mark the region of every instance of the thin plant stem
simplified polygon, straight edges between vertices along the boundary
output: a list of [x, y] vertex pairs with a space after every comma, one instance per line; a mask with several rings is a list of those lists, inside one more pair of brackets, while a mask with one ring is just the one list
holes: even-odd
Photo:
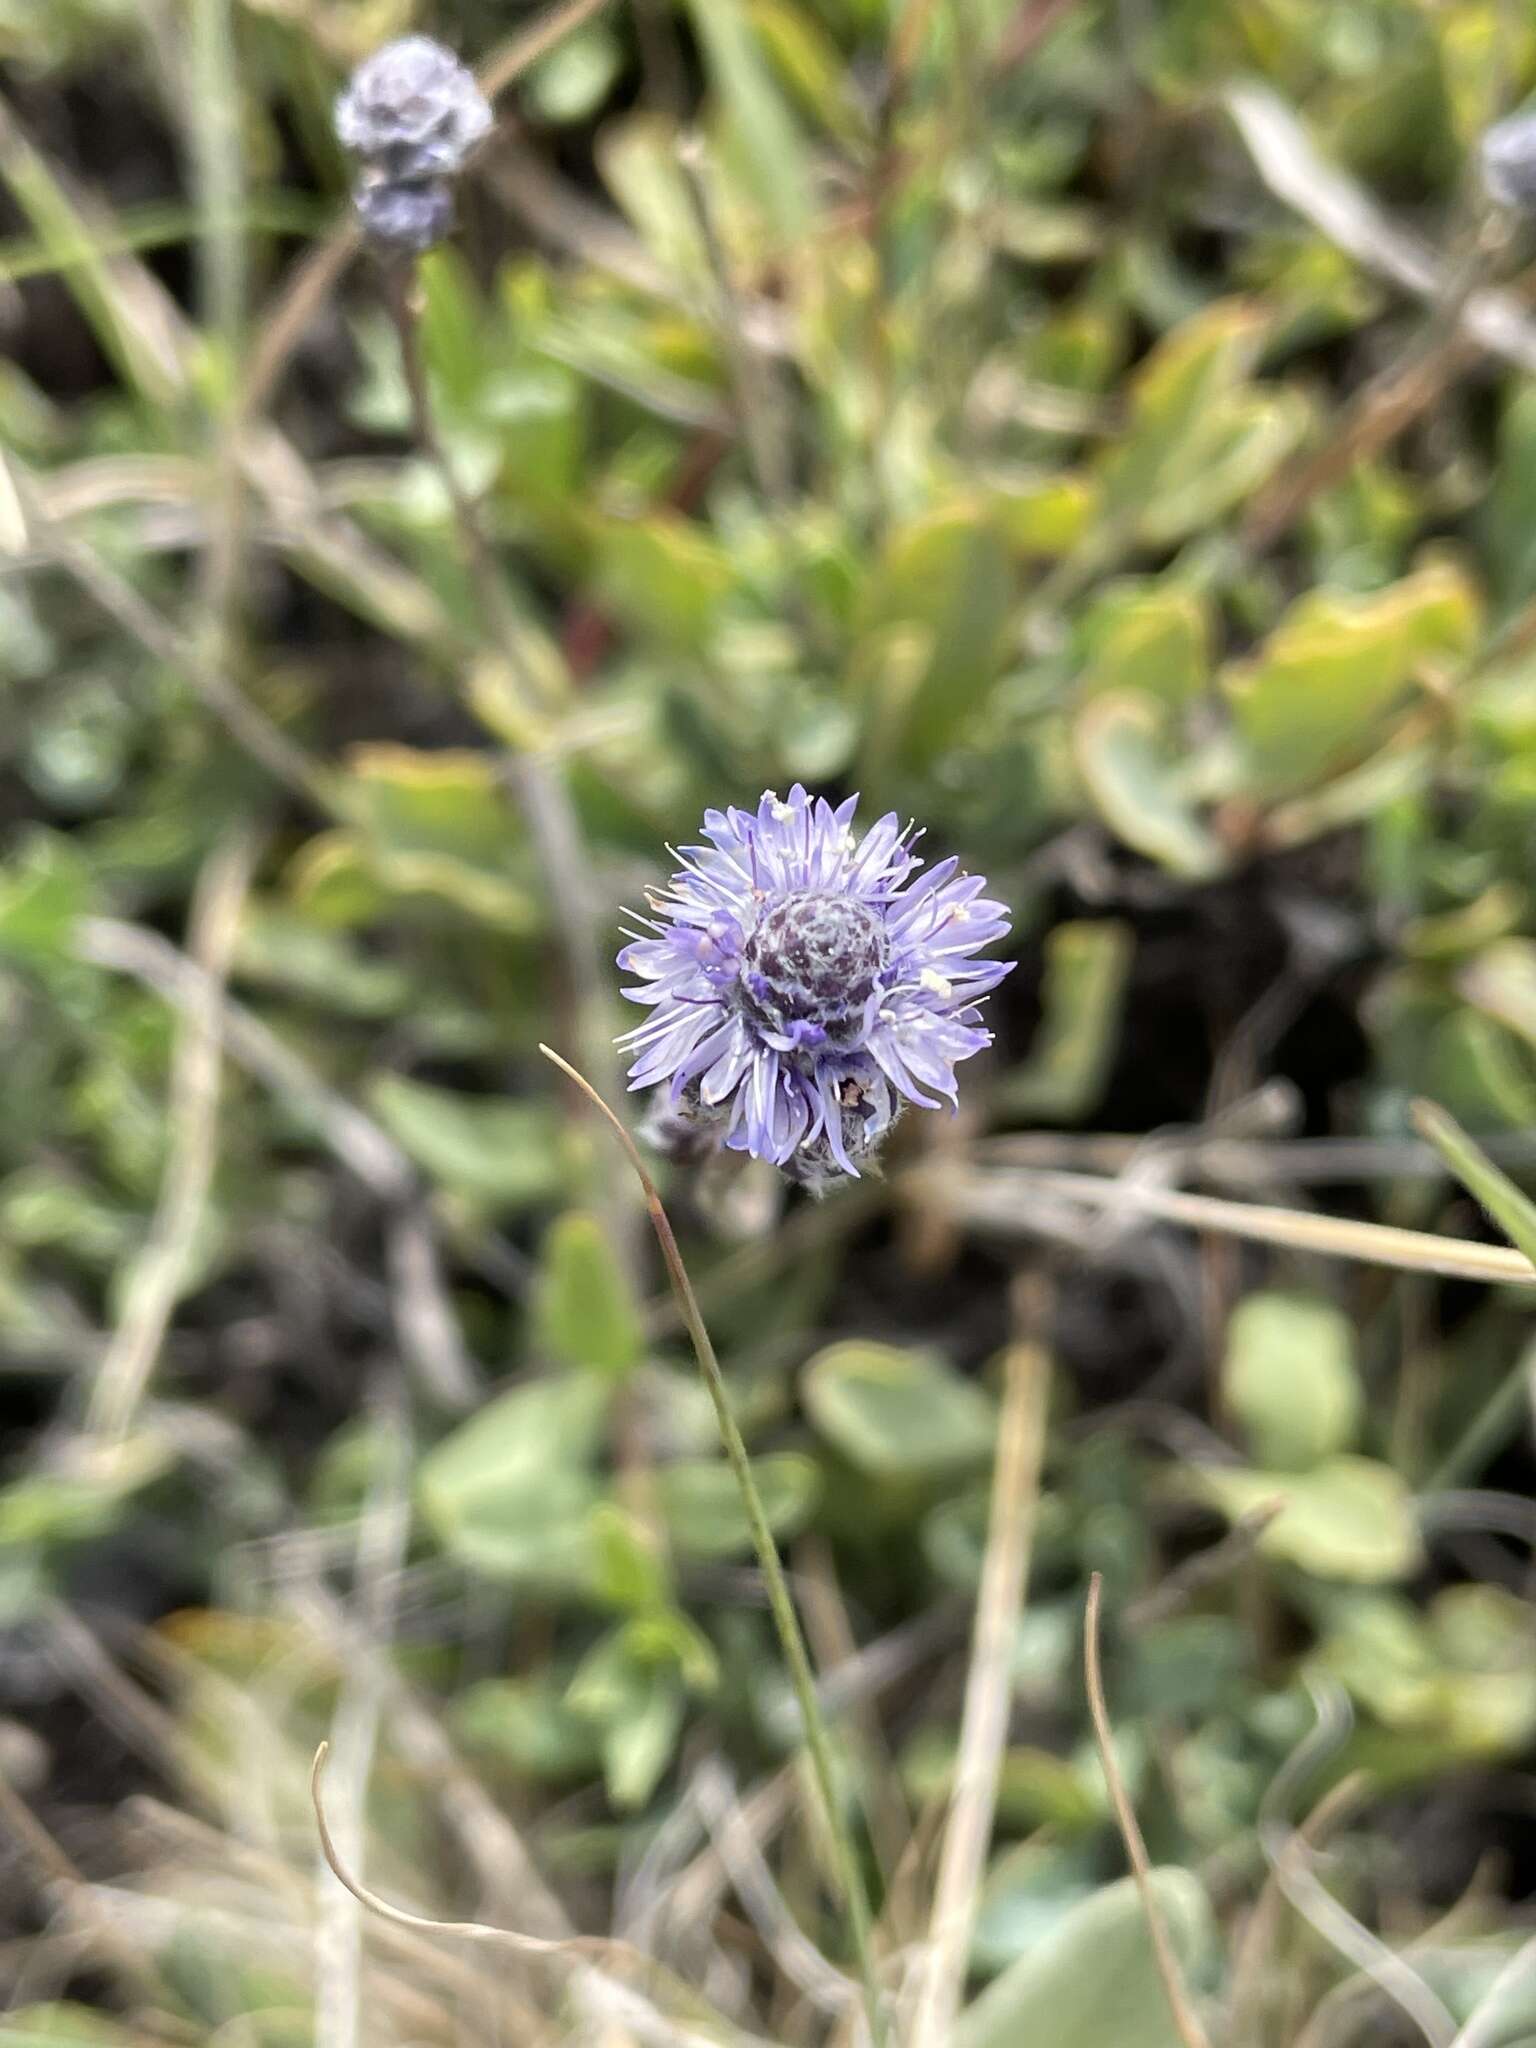
[[1462, 1487], [1478, 1476], [1530, 1416], [1536, 1396], [1536, 1339], [1524, 1347], [1514, 1366], [1482, 1404], [1453, 1445], [1425, 1480], [1423, 1490], [1428, 1494]]
[[613, 1128], [637, 1177], [678, 1305], [715, 1412], [720, 1437], [743, 1503], [772, 1615], [799, 1707], [805, 1740], [829, 1838], [835, 1855], [871, 2032], [876, 2044], [884, 2040], [884, 2022], [873, 1958], [871, 1909], [857, 1852], [836, 1796], [830, 1743], [804, 1638], [744, 1441], [734, 1416], [723, 1375], [662, 1199], [626, 1126], [584, 1075], [546, 1044], [538, 1050], [567, 1077]]
[[89, 547], [44, 515], [30, 481], [12, 461], [0, 482], [7, 483], [27, 541], [85, 591], [92, 601], [150, 656], [182, 676], [233, 740], [277, 782], [332, 819], [342, 815], [339, 787], [321, 762], [270, 720], [222, 663], [205, 660], [200, 649], [144, 600], [128, 580]]
[[548, 696], [524, 652], [522, 629], [508, 599], [478, 507], [463, 486], [441, 438], [420, 342], [419, 274], [414, 258], [403, 266], [392, 266], [385, 271], [386, 300], [398, 342], [415, 438], [444, 487], [473, 578], [476, 595], [499, 649], [510, 667], [527, 716], [534, 723]]
[[338, 1846], [326, 1812], [322, 1786], [331, 1751], [330, 1741], [322, 1741], [316, 1749], [310, 1772], [310, 1799], [323, 1859], [337, 1881], [363, 1909], [384, 1923], [414, 1933], [452, 1937], [475, 1945], [498, 1948], [520, 1956], [572, 1963], [625, 1983], [630, 1999], [644, 1998], [645, 2037], [674, 2048], [684, 2048], [702, 2038], [696, 2028], [672, 2025], [668, 2015], [674, 2010], [682, 2021], [701, 2021], [711, 2033], [746, 2048], [771, 2048], [738, 2028], [722, 2028], [720, 2016], [658, 1960], [621, 1940], [597, 1935], [539, 1936], [484, 1922], [439, 1920], [394, 1904], [356, 1877]]
[[[1003, 1404], [994, 1469], [988, 1531], [967, 1676], [952, 1800], [938, 1865], [926, 1952], [909, 2039], [912, 2048], [943, 2048], [951, 2040], [963, 1990], [1006, 1742], [1013, 1685], [1013, 1650], [1027, 1578], [1038, 1495], [1050, 1374], [1050, 1357], [1036, 1344], [1023, 1339], [1010, 1346], [1005, 1363]], [[1031, 1312], [1026, 1319], [1037, 1326], [1044, 1318]]]
[[[411, 1444], [403, 1392], [397, 1382], [379, 1399], [372, 1419], [381, 1447], [381, 1468], [370, 1483], [359, 1514], [354, 1565], [360, 1625], [388, 1651], [397, 1633], [401, 1581], [410, 1533], [409, 1493]], [[314, 2028], [315, 2048], [357, 2048], [363, 2037], [363, 1922], [357, 1902], [345, 1892], [322, 1887], [317, 1902], [313, 1946], [316, 1993]], [[378, 1668], [366, 1662], [347, 1668], [332, 1720], [332, 1738], [338, 1748], [345, 1789], [340, 1831], [347, 1863], [360, 1868], [365, 1857], [367, 1793], [383, 1719], [384, 1693]]]
[[[596, 933], [595, 892], [578, 819], [560, 766], [532, 746], [507, 757], [507, 779], [519, 801], [553, 910], [568, 986], [573, 1033], [585, 1062], [610, 1086], [617, 1082], [601, 953]], [[546, 693], [526, 656], [521, 625], [508, 599], [478, 507], [460, 482], [439, 431], [420, 342], [415, 262], [388, 275], [386, 296], [397, 335], [416, 439], [442, 480], [471, 572], [487, 631], [509, 667], [534, 734], [549, 707]], [[621, 1185], [607, 1196], [606, 1228], [614, 1253], [628, 1272], [634, 1267], [630, 1213]]]
[[[323, 1858], [333, 1875], [361, 1906], [382, 1920], [408, 1929], [454, 1936], [463, 1940], [499, 1946], [524, 1956], [635, 1960], [627, 1945], [596, 1936], [542, 1937], [484, 1922], [443, 1920], [419, 1914], [391, 1903], [352, 1874], [335, 1841], [324, 1806], [322, 1784], [331, 1749], [330, 1740], [323, 1740], [315, 1751], [310, 1774], [310, 1796]], [[649, 1967], [649, 1959], [638, 1958], [642, 1965]]]
[[1084, 1660], [1087, 1697], [1097, 1745], [1113, 1808], [1142, 1902], [1157, 1969], [1176, 2030], [1185, 2048], [1209, 2048], [1209, 2040], [1189, 1998], [1151, 1878], [1151, 1867], [1137, 1818], [1119, 1769], [1102, 1679], [1099, 1643], [1099, 1616], [1102, 1592], [1102, 1575], [1095, 1571], [1090, 1582], [1085, 1615]]
[[1406, 1959], [1358, 1921], [1323, 1884], [1313, 1868], [1306, 1837], [1285, 1818], [1295, 1791], [1337, 1754], [1349, 1736], [1354, 1713], [1347, 1695], [1335, 1682], [1307, 1682], [1317, 1720], [1278, 1772], [1261, 1804], [1258, 1827], [1259, 1842], [1277, 1886], [1291, 1907], [1320, 1937], [1364, 1974], [1411, 2019], [1430, 2048], [1450, 2048], [1457, 2026], [1443, 2002]]
[[202, 223], [201, 312], [226, 354], [219, 373], [233, 375], [243, 326], [246, 290], [243, 215], [245, 201], [238, 73], [232, 0], [195, 0], [191, 16], [190, 61], [193, 89], [189, 99], [190, 135]]
[[219, 844], [203, 869], [194, 900], [190, 952], [202, 971], [195, 997], [183, 1016], [173, 1056], [167, 1118], [170, 1141], [167, 1162], [148, 1238], [129, 1275], [121, 1318], [91, 1387], [87, 1420], [89, 1430], [116, 1441], [127, 1435], [158, 1360], [177, 1301], [187, 1281], [216, 1166], [222, 1061], [221, 1014], [226, 982], [257, 849], [256, 837], [241, 827]]
[[1097, 1208], [1116, 1210], [1306, 1253], [1486, 1283], [1536, 1287], [1536, 1267], [1518, 1250], [1395, 1227], [1183, 1192], [1122, 1177], [1110, 1178], [1065, 1171], [1023, 1169], [931, 1177], [937, 1196], [977, 1222], [1021, 1230], [1027, 1221], [1032, 1197], [1056, 1195]]
[[1454, 2039], [1450, 2048], [1495, 2048], [1502, 2039], [1516, 2039], [1513, 2035], [1506, 2036], [1505, 2029], [1522, 2021], [1527, 2008], [1517, 1993], [1525, 1991], [1529, 1980], [1536, 1979], [1536, 1937], [1524, 1943], [1510, 1958]]

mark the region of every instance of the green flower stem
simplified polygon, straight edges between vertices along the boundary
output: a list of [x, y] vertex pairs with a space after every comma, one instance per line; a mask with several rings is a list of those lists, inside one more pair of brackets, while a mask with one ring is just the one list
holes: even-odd
[[884, 2040], [884, 2024], [873, 1960], [871, 1909], [856, 1849], [836, 1798], [828, 1735], [804, 1638], [744, 1441], [732, 1411], [722, 1371], [662, 1200], [625, 1125], [589, 1081], [549, 1046], [540, 1044], [540, 1052], [561, 1070], [612, 1125], [640, 1182], [671, 1285], [714, 1408], [721, 1439], [741, 1496], [766, 1586], [770, 1607], [799, 1706], [812, 1769], [837, 1864], [872, 2037], [877, 2044]]
[[[420, 343], [418, 270], [415, 259], [386, 268], [384, 295], [397, 337], [416, 443], [442, 479], [490, 643], [507, 663], [530, 729], [530, 745], [507, 758], [506, 780], [520, 806], [554, 910], [554, 925], [562, 951], [568, 1019], [583, 1059], [604, 1079], [617, 1078], [609, 1009], [596, 926], [597, 899], [579, 823], [560, 764], [543, 749], [538, 737], [552, 705], [525, 652], [521, 625], [508, 598], [478, 506], [464, 489], [440, 435]], [[634, 1272], [633, 1211], [626, 1206], [622, 1188], [602, 1205], [607, 1236], [623, 1271]]]

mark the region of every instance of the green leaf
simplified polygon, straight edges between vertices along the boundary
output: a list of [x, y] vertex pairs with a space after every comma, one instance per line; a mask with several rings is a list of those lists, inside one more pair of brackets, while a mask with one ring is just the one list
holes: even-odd
[[1131, 691], [1171, 705], [1186, 705], [1203, 691], [1210, 677], [1210, 623], [1206, 601], [1194, 590], [1136, 579], [1122, 579], [1097, 592], [1078, 631], [1087, 690]]
[[591, 1467], [607, 1405], [608, 1389], [596, 1376], [568, 1375], [515, 1388], [495, 1399], [429, 1451], [418, 1469], [417, 1492], [423, 1517], [443, 1547], [467, 1565], [491, 1578], [589, 1585], [593, 1568], [590, 1517], [599, 1495]]
[[1429, 1612], [1431, 1639], [1441, 1663], [1448, 1730], [1461, 1753], [1480, 1758], [1520, 1753], [1536, 1732], [1536, 1664], [1531, 1655], [1530, 1605], [1499, 1585], [1466, 1583], [1442, 1589], [1432, 1600]]
[[1351, 1326], [1339, 1310], [1327, 1302], [1299, 1295], [1261, 1292], [1249, 1296], [1234, 1311], [1228, 1329], [1222, 1382], [1226, 1401], [1243, 1427], [1251, 1454], [1266, 1467], [1303, 1472], [1331, 1453], [1347, 1449], [1355, 1440], [1362, 1407]]
[[629, 1810], [645, 1805], [675, 1753], [683, 1722], [685, 1702], [684, 1690], [675, 1673], [660, 1665], [645, 1671], [623, 1713], [606, 1726], [602, 1743], [604, 1776], [608, 1794], [615, 1806]]
[[696, 288], [710, 278], [709, 251], [685, 172], [678, 155], [679, 136], [676, 123], [656, 113], [640, 112], [604, 126], [595, 145], [605, 185], [667, 275]]
[[999, 1091], [1001, 1104], [1010, 1116], [1043, 1118], [1062, 1123], [1077, 1122], [1093, 1110], [1104, 1087], [1120, 1034], [1124, 996], [1134, 945], [1131, 927], [1122, 921], [1071, 920], [1054, 926], [1046, 938], [1042, 1021], [1026, 1062], [1005, 1079]]
[[1329, 1625], [1317, 1659], [1383, 1727], [1434, 1739], [1437, 1763], [1481, 1761], [1519, 1751], [1536, 1731], [1536, 1667], [1531, 1658], [1529, 1606], [1501, 1587], [1466, 1583], [1441, 1590], [1422, 1614], [1403, 1598], [1376, 1594], [1343, 1596], [1327, 1609]]
[[1189, 487], [1203, 472], [1212, 423], [1222, 420], [1222, 406], [1249, 375], [1264, 334], [1267, 316], [1254, 304], [1228, 300], [1204, 310], [1182, 324], [1159, 344], [1139, 371], [1131, 389], [1128, 431], [1100, 464], [1098, 479], [1105, 522], [1137, 530], [1164, 496]]
[[328, 927], [289, 910], [253, 902], [242, 916], [236, 960], [237, 973], [243, 980], [281, 989], [329, 1010], [364, 1018], [387, 1017], [399, 1011], [411, 994], [411, 979], [396, 962], [368, 957], [360, 946]]
[[113, 219], [77, 196], [13, 122], [8, 122], [4, 148], [0, 150], [0, 178], [57, 268], [99, 343], [129, 392], [135, 393], [152, 413], [167, 414], [186, 401], [188, 377], [184, 336], [171, 298], [149, 270], [126, 252], [106, 254], [115, 241]]
[[728, 165], [787, 244], [807, 231], [812, 213], [809, 164], [804, 138], [778, 90], [741, 0], [689, 0], [689, 10], [720, 111]]
[[560, 1176], [556, 1125], [547, 1107], [461, 1094], [392, 1074], [377, 1076], [367, 1092], [372, 1110], [415, 1161], [434, 1178], [500, 1212], [526, 1208], [548, 1199], [558, 1188]]
[[355, 836], [359, 851], [387, 887], [400, 892], [442, 896], [476, 917], [515, 932], [534, 930], [541, 921], [538, 904], [519, 874], [523, 861], [523, 837], [503, 788], [493, 756], [464, 749], [425, 752], [394, 744], [377, 743], [353, 749], [348, 759], [350, 774], [342, 792], [348, 811], [364, 828]]
[[[964, 2011], [954, 2030], [953, 2048], [1012, 2048], [1038, 2037], [1052, 2048], [1180, 2048], [1180, 2035], [1167, 2005], [1135, 1878], [1125, 1877], [1055, 1917], [1041, 1937]], [[1192, 1873], [1168, 1867], [1152, 1870], [1150, 1880], [1174, 1950], [1187, 1972], [1196, 1969], [1214, 1943], [1213, 1921], [1204, 1891]]]
[[26, 2006], [9, 2011], [0, 2030], [2, 2048], [135, 2048], [143, 2039], [138, 2030], [120, 2025], [84, 2005], [61, 2001]]
[[1492, 1017], [1536, 1051], [1536, 940], [1513, 936], [1483, 947], [1462, 969], [1457, 977], [1457, 991], [1484, 1013]]
[[995, 1407], [981, 1389], [929, 1353], [852, 1339], [819, 1352], [806, 1367], [802, 1391], [806, 1408], [818, 1430], [848, 1461], [862, 1471], [883, 1478], [925, 1478], [986, 1461], [992, 1453], [996, 1429]]
[[[1000, 673], [1015, 576], [1004, 534], [991, 506], [949, 504], [895, 532], [873, 577], [868, 600], [868, 619], [873, 645], [863, 650], [863, 666], [875, 669], [875, 718], [895, 724], [902, 758], [916, 766], [928, 765], [988, 695]], [[881, 651], [898, 641], [906, 643], [902, 662], [891, 664]]]
[[1421, 1101], [1414, 1106], [1413, 1119], [1418, 1132], [1436, 1148], [1456, 1176], [1502, 1230], [1516, 1248], [1536, 1267], [1536, 1205], [1484, 1153], [1445, 1111], [1429, 1103]]
[[847, 149], [851, 136], [867, 134], [870, 123], [857, 93], [851, 89], [849, 69], [835, 41], [805, 7], [788, 5], [786, 0], [748, 0], [750, 21], [784, 88], [790, 93], [796, 106], [813, 122], [819, 123], [840, 149]]
[[1021, 557], [1059, 561], [1085, 542], [1098, 508], [1093, 484], [1075, 472], [1046, 474], [998, 487], [992, 494], [991, 508], [1010, 546]]
[[1167, 546], [1209, 528], [1256, 489], [1302, 441], [1308, 427], [1309, 409], [1299, 393], [1288, 390], [1273, 392], [1252, 391], [1232, 394], [1218, 404], [1184, 450], [1177, 471], [1165, 481], [1142, 515], [1137, 530], [1139, 539], [1149, 546]]
[[0, 869], [0, 954], [34, 965], [55, 964], [69, 959], [72, 927], [91, 907], [92, 882], [90, 870], [80, 851], [61, 836], [37, 830]]
[[1036, 1836], [1002, 1851], [989, 1866], [981, 1891], [972, 1952], [974, 1968], [993, 1976], [1049, 1938], [1069, 1911], [1093, 1897], [1096, 1889], [1093, 1854], [1085, 1838], [1068, 1844]]
[[1500, 425], [1497, 460], [1479, 522], [1484, 554], [1489, 564], [1493, 585], [1503, 606], [1512, 608], [1536, 589], [1536, 391], [1524, 380], [1512, 380], [1512, 394]]
[[1260, 1549], [1326, 1579], [1375, 1584], [1404, 1578], [1419, 1567], [1422, 1551], [1412, 1498], [1401, 1475], [1385, 1464], [1349, 1454], [1326, 1458], [1305, 1473], [1202, 1466], [1194, 1482], [1234, 1522], [1269, 1502], [1280, 1501], [1281, 1509], [1258, 1538]]
[[665, 1560], [655, 1542], [637, 1518], [613, 1502], [604, 1502], [594, 1512], [591, 1523], [596, 1562], [596, 1592], [611, 1606], [638, 1614], [665, 1608], [671, 1599], [671, 1586]]
[[1226, 859], [1220, 844], [1202, 823], [1163, 745], [1163, 713], [1146, 695], [1117, 690], [1092, 698], [1079, 715], [1072, 735], [1077, 764], [1092, 799], [1107, 823], [1127, 845], [1190, 880], [1209, 879], [1223, 869]]
[[537, 1286], [535, 1328], [538, 1343], [555, 1358], [571, 1366], [612, 1378], [624, 1377], [643, 1356], [645, 1344], [638, 1308], [627, 1280], [597, 1218], [587, 1212], [571, 1212], [556, 1220], [545, 1238]]
[[465, 1746], [525, 1777], [546, 1783], [589, 1778], [600, 1761], [600, 1744], [590, 1722], [571, 1712], [566, 1699], [567, 1686], [546, 1669], [524, 1678], [493, 1678], [474, 1682], [456, 1697], [452, 1709], [453, 1732]]
[[677, 1655], [657, 1654], [659, 1643], [645, 1625], [630, 1623], [603, 1638], [586, 1656], [573, 1678], [567, 1696], [570, 1712], [598, 1725], [607, 1792], [615, 1806], [630, 1810], [646, 1803], [671, 1759], [681, 1728], [685, 1703], [685, 1679]]
[[1256, 793], [1274, 796], [1307, 786], [1376, 740], [1381, 720], [1420, 673], [1461, 663], [1476, 641], [1480, 611], [1473, 586], [1457, 568], [1438, 563], [1370, 597], [1319, 589], [1295, 603], [1253, 658], [1227, 668], [1223, 678]]
[[604, 601], [627, 623], [673, 648], [699, 652], [708, 645], [716, 625], [719, 608], [736, 581], [730, 561], [712, 534], [672, 512], [653, 512], [640, 519], [609, 519], [597, 530], [595, 581]]
[[124, 1503], [167, 1471], [175, 1455], [168, 1437], [142, 1432], [117, 1443], [96, 1447], [90, 1460], [75, 1471], [50, 1471], [44, 1466], [23, 1474], [0, 1490], [0, 1548], [73, 1542], [103, 1534], [113, 1526]]
[[[680, 1459], [662, 1466], [655, 1475], [656, 1502], [673, 1545], [682, 1554], [698, 1558], [719, 1558], [748, 1553], [753, 1543], [737, 1483], [728, 1465], [719, 1460]], [[753, 1459], [753, 1472], [773, 1534], [783, 1540], [796, 1534], [813, 1512], [821, 1491], [821, 1475], [814, 1461], [800, 1453], [772, 1453]]]
[[611, 31], [601, 24], [594, 24], [575, 34], [568, 35], [532, 69], [522, 89], [542, 119], [556, 123], [574, 123], [588, 118], [598, 109], [614, 82], [622, 62], [619, 46]]

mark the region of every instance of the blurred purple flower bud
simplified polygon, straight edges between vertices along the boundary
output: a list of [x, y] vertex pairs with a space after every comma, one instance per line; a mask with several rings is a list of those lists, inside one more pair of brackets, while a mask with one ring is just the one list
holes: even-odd
[[408, 182], [367, 175], [357, 185], [353, 202], [366, 235], [382, 248], [420, 253], [442, 240], [452, 227], [454, 211], [451, 189], [443, 180]]
[[491, 127], [491, 110], [470, 72], [445, 48], [426, 36], [410, 35], [389, 43], [360, 65], [335, 108], [338, 139], [361, 161], [363, 171], [354, 196], [363, 229], [381, 246], [420, 252], [442, 238], [452, 223], [450, 186], [474, 145]]
[[1480, 159], [1483, 182], [1488, 195], [1498, 205], [1515, 212], [1536, 207], [1536, 114], [1526, 113], [1507, 118], [1488, 129], [1481, 140]]
[[724, 1139], [728, 1113], [724, 1108], [705, 1105], [700, 1101], [697, 1083], [687, 1086], [675, 1103], [668, 1088], [657, 1088], [637, 1132], [642, 1142], [663, 1157], [679, 1164], [700, 1164], [718, 1150]]

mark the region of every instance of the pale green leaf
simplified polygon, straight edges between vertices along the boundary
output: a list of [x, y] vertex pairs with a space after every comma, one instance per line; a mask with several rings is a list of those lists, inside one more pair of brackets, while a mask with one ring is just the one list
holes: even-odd
[[1189, 880], [1209, 879], [1226, 864], [1222, 848], [1200, 818], [1164, 745], [1162, 713], [1148, 696], [1116, 690], [1090, 699], [1078, 716], [1073, 735], [1075, 758], [1089, 793], [1107, 823], [1127, 845]]
[[962, 1378], [930, 1353], [852, 1339], [824, 1349], [807, 1365], [803, 1386], [805, 1405], [818, 1430], [849, 1462], [864, 1471], [883, 1478], [923, 1478], [984, 1461], [991, 1455], [997, 1427], [994, 1405], [974, 1382]]
[[1235, 1310], [1228, 1327], [1222, 1384], [1227, 1404], [1242, 1427], [1251, 1453], [1263, 1465], [1287, 1471], [1304, 1471], [1329, 1454], [1349, 1448], [1355, 1441], [1362, 1405], [1351, 1326], [1337, 1308], [1325, 1301], [1300, 1295], [1262, 1292], [1248, 1296]]
[[[747, 1554], [753, 1542], [736, 1479], [725, 1461], [681, 1459], [663, 1465], [655, 1475], [655, 1498], [670, 1539], [680, 1553], [702, 1559]], [[784, 1452], [753, 1458], [753, 1472], [773, 1534], [783, 1540], [797, 1533], [813, 1511], [821, 1490], [820, 1472], [814, 1462], [800, 1453]]]
[[1257, 1539], [1262, 1550], [1324, 1578], [1378, 1584], [1407, 1577], [1420, 1565], [1422, 1548], [1411, 1495], [1401, 1475], [1387, 1465], [1358, 1456], [1340, 1455], [1325, 1459], [1304, 1473], [1209, 1466], [1199, 1467], [1195, 1483], [1233, 1522], [1274, 1501], [1281, 1507]]
[[554, 1222], [544, 1242], [537, 1287], [536, 1332], [541, 1347], [561, 1362], [611, 1378], [624, 1377], [643, 1355], [644, 1339], [638, 1308], [629, 1284], [597, 1217], [586, 1212], [571, 1212]]
[[529, 1207], [547, 1198], [558, 1187], [559, 1169], [556, 1128], [550, 1111], [542, 1105], [505, 1102], [451, 1091], [394, 1074], [378, 1075], [369, 1090], [370, 1105], [380, 1120], [423, 1170], [447, 1185], [500, 1211]]
[[[1136, 1881], [1126, 1876], [1057, 1916], [1039, 1939], [964, 2011], [954, 2031], [953, 2048], [1012, 2048], [1038, 2038], [1053, 2048], [1180, 2048], [1181, 2038], [1163, 1990]], [[1187, 1971], [1197, 1967], [1214, 1942], [1212, 1915], [1203, 1889], [1191, 1872], [1161, 1867], [1149, 1875], [1174, 1951]]]

